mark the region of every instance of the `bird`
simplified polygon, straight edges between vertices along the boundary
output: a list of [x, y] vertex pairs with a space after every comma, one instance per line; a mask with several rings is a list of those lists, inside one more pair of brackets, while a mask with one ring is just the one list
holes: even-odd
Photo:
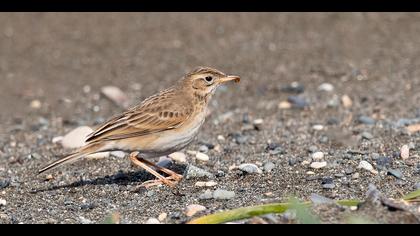
[[[219, 86], [231, 81], [239, 83], [240, 77], [236, 75], [228, 75], [216, 69], [209, 67], [199, 66], [183, 76], [174, 85], [147, 98], [140, 103], [113, 117], [100, 125], [86, 137], [85, 145], [74, 152], [40, 169], [38, 174], [78, 160], [95, 153], [118, 150], [130, 153], [129, 158], [134, 165], [139, 167], [154, 175], [157, 179], [146, 181], [141, 185], [148, 187], [163, 184], [173, 187], [182, 179], [182, 175], [178, 174], [171, 170], [158, 166], [148, 159], [167, 155], [181, 150], [188, 146], [197, 135], [207, 116], [209, 102]], [[158, 171], [165, 173], [167, 177], [161, 175]]]

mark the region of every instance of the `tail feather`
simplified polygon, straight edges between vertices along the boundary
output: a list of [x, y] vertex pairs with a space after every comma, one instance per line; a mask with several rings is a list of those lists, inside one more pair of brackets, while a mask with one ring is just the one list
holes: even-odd
[[99, 150], [102, 145], [101, 145], [94, 144], [83, 147], [76, 152], [51, 163], [38, 171], [38, 175], [46, 171], [56, 168], [65, 164], [68, 164], [74, 162], [83, 157], [90, 154], [93, 154], [99, 151]]

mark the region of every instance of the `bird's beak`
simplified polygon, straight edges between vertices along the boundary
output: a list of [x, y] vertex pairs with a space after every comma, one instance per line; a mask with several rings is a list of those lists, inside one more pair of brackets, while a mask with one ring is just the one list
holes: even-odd
[[228, 76], [220, 78], [219, 81], [219, 83], [225, 83], [231, 81], [235, 81], [233, 82], [239, 83], [240, 81], [240, 77], [238, 76], [232, 75], [228, 75]]

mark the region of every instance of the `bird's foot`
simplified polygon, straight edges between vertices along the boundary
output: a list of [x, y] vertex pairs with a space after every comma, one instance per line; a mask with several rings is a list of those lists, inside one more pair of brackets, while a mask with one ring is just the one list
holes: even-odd
[[[175, 187], [176, 184], [181, 180], [183, 176], [176, 173], [175, 172], [165, 168], [160, 167], [153, 163], [142, 158], [137, 157], [138, 153], [139, 152], [134, 152], [130, 154], [130, 159], [134, 165], [139, 166], [159, 179], [147, 181], [140, 185], [147, 188], [153, 186], [164, 184], [171, 187]], [[164, 177], [155, 170], [161, 171], [169, 175], [168, 177]]]
[[174, 176], [167, 176], [169, 177], [165, 177], [162, 179], [157, 179], [151, 180], [144, 182], [139, 186], [143, 187], [148, 188], [155, 186], [159, 186], [163, 184], [164, 184], [170, 187], [174, 188], [179, 181], [179, 180], [174, 179]]

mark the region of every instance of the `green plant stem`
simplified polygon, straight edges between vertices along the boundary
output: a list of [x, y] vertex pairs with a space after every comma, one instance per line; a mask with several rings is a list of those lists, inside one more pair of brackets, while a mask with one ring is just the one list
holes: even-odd
[[[290, 207], [291, 203], [272, 203], [274, 204], [269, 204], [254, 206], [239, 208], [222, 212], [220, 212], [198, 218], [187, 223], [189, 224], [218, 224], [232, 221], [239, 220], [261, 215], [273, 213], [282, 213], [286, 211]], [[361, 201], [355, 200], [338, 200], [337, 203], [344, 206], [356, 206]], [[312, 204], [309, 202], [305, 202], [301, 204], [305, 206], [309, 206]]]
[[420, 197], [420, 189], [417, 190], [409, 193], [403, 197], [403, 200], [410, 200]]
[[[222, 212], [217, 213], [201, 217], [188, 222], [188, 224], [217, 224], [237, 220], [249, 218], [255, 216], [267, 214], [272, 213], [282, 213], [287, 210], [290, 204], [288, 203], [275, 203], [273, 204], [269, 204], [254, 206], [239, 208]], [[305, 203], [308, 204], [310, 203]]]

